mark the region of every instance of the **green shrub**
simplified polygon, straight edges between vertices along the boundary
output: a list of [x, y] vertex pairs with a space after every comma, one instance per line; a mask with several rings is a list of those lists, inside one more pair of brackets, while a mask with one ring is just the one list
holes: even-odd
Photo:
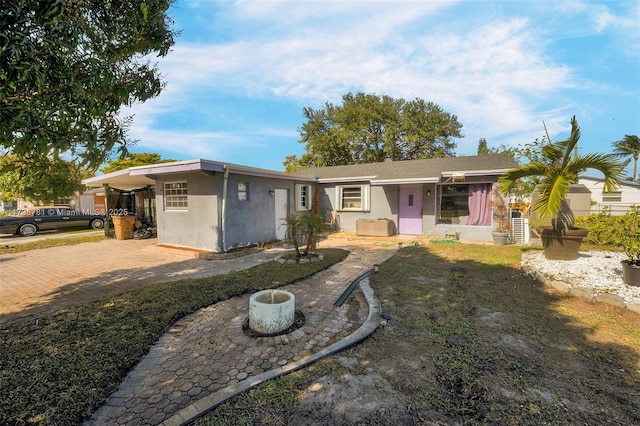
[[640, 266], [640, 208], [634, 205], [629, 212], [620, 217], [620, 224], [614, 230], [614, 235], [627, 256], [627, 262], [634, 265]]
[[576, 219], [576, 226], [589, 229], [589, 233], [585, 239], [585, 242], [596, 245], [617, 245], [613, 231], [619, 220], [619, 216], [614, 216], [607, 212], [602, 212], [598, 214], [593, 214], [586, 217], [580, 217]]
[[636, 252], [640, 251], [640, 240], [638, 240], [638, 218], [640, 215], [640, 209], [633, 207], [632, 210], [623, 215], [613, 215], [607, 211], [585, 217], [580, 217], [576, 219], [576, 226], [586, 228], [590, 231], [585, 240], [585, 242], [601, 246], [612, 246], [619, 247], [628, 252]]

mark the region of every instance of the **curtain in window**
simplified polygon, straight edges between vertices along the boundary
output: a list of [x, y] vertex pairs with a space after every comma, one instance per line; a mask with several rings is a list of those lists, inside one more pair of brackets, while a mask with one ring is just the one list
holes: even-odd
[[492, 184], [469, 184], [469, 216], [467, 224], [469, 225], [482, 226], [491, 226], [492, 220], [492, 212], [490, 203]]

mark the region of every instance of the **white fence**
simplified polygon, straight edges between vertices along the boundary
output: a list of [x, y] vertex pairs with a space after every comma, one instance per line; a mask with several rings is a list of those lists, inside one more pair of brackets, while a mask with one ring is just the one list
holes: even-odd
[[612, 203], [599, 203], [591, 206], [590, 214], [597, 214], [603, 212], [607, 212], [613, 215], [623, 215], [631, 210], [631, 207], [635, 205], [640, 205], [640, 204], [634, 204]]

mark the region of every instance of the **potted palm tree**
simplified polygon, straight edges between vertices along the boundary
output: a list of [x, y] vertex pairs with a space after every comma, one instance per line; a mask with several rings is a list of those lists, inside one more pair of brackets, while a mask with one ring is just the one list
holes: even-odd
[[493, 240], [495, 245], [503, 245], [507, 244], [511, 225], [509, 218], [509, 213], [505, 198], [497, 186], [494, 186], [493, 193], [493, 197], [491, 201], [494, 223], [494, 229], [492, 233]]
[[539, 195], [531, 208], [542, 218], [551, 218], [551, 226], [538, 227], [537, 230], [541, 237], [546, 258], [554, 260], [570, 260], [577, 259], [581, 242], [588, 233], [587, 229], [574, 227], [575, 217], [566, 200], [571, 184], [576, 180], [579, 173], [589, 169], [599, 170], [604, 176], [604, 191], [613, 192], [621, 185], [624, 165], [618, 161], [614, 155], [606, 154], [593, 154], [581, 155], [577, 153], [577, 146], [580, 136], [580, 131], [575, 115], [571, 120], [571, 132], [568, 140], [542, 145], [540, 159], [517, 167], [506, 172], [499, 180], [498, 184], [503, 194], [507, 194], [512, 186], [521, 178], [536, 177], [540, 179], [538, 185]]
[[619, 217], [620, 223], [613, 231], [614, 236], [622, 248], [627, 258], [622, 261], [623, 280], [626, 285], [640, 286], [640, 207], [634, 206], [624, 215]]

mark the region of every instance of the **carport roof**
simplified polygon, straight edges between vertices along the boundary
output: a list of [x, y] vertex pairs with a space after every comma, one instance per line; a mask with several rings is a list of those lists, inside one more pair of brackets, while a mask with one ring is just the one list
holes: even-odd
[[145, 187], [154, 184], [154, 181], [144, 175], [131, 175], [130, 172], [131, 168], [118, 171], [82, 180], [82, 183], [89, 187], [103, 187], [105, 184], [113, 188], [125, 190], [130, 190]]

